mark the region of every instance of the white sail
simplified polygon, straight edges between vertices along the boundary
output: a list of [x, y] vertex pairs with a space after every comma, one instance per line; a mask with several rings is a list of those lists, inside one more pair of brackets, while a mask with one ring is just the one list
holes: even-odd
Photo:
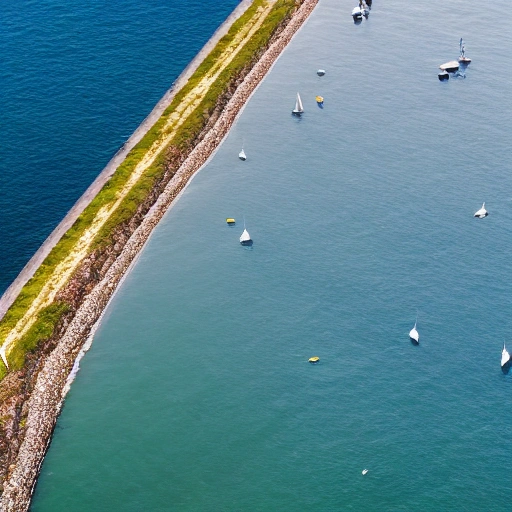
[[485, 202], [484, 202], [481, 208], [476, 213], [475, 211], [474, 217], [481, 218], [483, 218], [487, 216], [488, 214], [487, 210], [485, 208]]
[[293, 114], [298, 114], [298, 115], [302, 114], [304, 110], [300, 95], [301, 94], [297, 93], [297, 97], [294, 110], [293, 109]]
[[417, 326], [417, 316], [416, 319], [413, 329], [412, 328], [409, 334], [409, 337], [417, 343], [419, 343], [419, 334], [416, 328]]
[[243, 148], [242, 149], [239, 154], [239, 158], [244, 161], [247, 159], [245, 158], [247, 158]]
[[501, 363], [501, 367], [502, 367], [509, 362], [511, 358], [510, 355], [507, 350], [504, 342], [502, 353]]
[[300, 95], [301, 94], [297, 93], [297, 101], [296, 108], [301, 112], [303, 112], [304, 111], [303, 106]]
[[240, 243], [247, 242], [251, 241], [251, 238], [247, 230], [245, 228], [241, 236], [240, 237]]

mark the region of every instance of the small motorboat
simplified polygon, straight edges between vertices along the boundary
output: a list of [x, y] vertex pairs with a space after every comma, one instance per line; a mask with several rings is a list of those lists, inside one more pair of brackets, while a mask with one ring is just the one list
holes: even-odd
[[313, 364], [315, 364], [319, 362], [320, 358], [317, 356], [316, 356], [309, 358], [309, 360], [308, 361]]
[[317, 104], [321, 107], [323, 107], [324, 99], [322, 96], [316, 96], [316, 100]]
[[239, 156], [238, 154], [240, 160], [244, 161], [248, 158], [247, 157], [245, 153], [243, 147], [241, 151], [240, 150]]
[[354, 21], [358, 21], [362, 20], [363, 14], [363, 10], [361, 9], [362, 8], [358, 6], [353, 9], [351, 14], [354, 20]]
[[438, 73], [438, 79], [441, 81], [445, 81], [449, 79], [449, 73], [445, 70], [444, 70]]
[[235, 219], [233, 218], [226, 218], [226, 223], [229, 225], [235, 225]]
[[324, 71], [326, 70], [320, 69], [317, 70], [317, 75], [320, 76], [324, 76], [326, 72]]
[[367, 469], [363, 469], [362, 474], [362, 475], [366, 475], [367, 474], [369, 470]]
[[485, 208], [485, 201], [482, 206], [474, 215], [475, 218], [484, 218], [489, 215], [488, 214], [487, 210]]
[[450, 61], [448, 62], [440, 65], [439, 68], [443, 71], [452, 72], [456, 72], [459, 68], [459, 62], [457, 61]]
[[458, 59], [459, 63], [465, 66], [469, 65], [471, 63], [471, 59], [465, 56], [465, 47], [463, 43], [463, 39], [461, 37], [460, 39], [459, 45], [460, 47], [460, 54]]

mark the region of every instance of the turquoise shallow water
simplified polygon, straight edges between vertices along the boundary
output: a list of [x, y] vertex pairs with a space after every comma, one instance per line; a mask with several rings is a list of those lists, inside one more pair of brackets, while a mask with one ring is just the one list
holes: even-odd
[[[509, 153], [510, 111], [504, 99], [510, 95], [510, 13], [490, 19], [485, 7], [435, 1], [423, 5], [375, 1], [370, 18], [357, 27], [350, 20], [351, 3], [323, 0], [257, 91], [223, 145], [164, 218], [109, 307], [67, 399], [37, 486], [32, 510], [201, 511], [394, 510], [510, 510], [512, 464], [510, 412], [512, 376], [503, 376], [499, 367], [502, 340], [509, 340], [511, 310], [509, 248], [512, 220], [511, 158]], [[461, 35], [473, 60], [464, 78], [437, 81], [437, 65], [456, 57]], [[238, 245], [244, 217], [255, 244], [250, 250]], [[298, 89], [307, 110], [300, 121], [290, 116]], [[407, 338], [418, 311], [419, 348]], [[480, 222], [472, 216], [484, 200], [491, 215]], [[249, 160], [242, 163], [236, 157], [243, 143]], [[323, 111], [313, 101], [318, 93], [326, 98]], [[223, 219], [236, 216], [237, 226], [229, 229]], [[306, 362], [315, 354], [322, 359], [315, 367]], [[321, 79], [314, 72], [321, 66], [328, 71]]]

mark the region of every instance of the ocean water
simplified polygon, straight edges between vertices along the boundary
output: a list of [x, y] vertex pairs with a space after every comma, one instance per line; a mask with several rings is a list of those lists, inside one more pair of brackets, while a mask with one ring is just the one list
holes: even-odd
[[80, 2], [73, 0], [24, 0], [20, 2], [0, 2], [0, 93], [1, 99], [0, 140], [0, 246], [2, 250], [0, 261], [0, 295], [7, 288], [42, 243], [153, 107], [185, 67], [237, 4], [237, 0], [189, 0], [185, 3], [173, 0], [142, 3], [138, 0], [109, 3], [96, 1]]
[[[351, 21], [349, 1], [323, 0], [257, 91], [219, 150], [161, 222], [110, 305], [66, 401], [35, 492], [32, 511], [341, 511], [508, 511], [511, 507], [512, 444], [511, 437], [512, 376], [503, 376], [499, 366], [502, 344], [511, 335], [510, 252], [512, 209], [510, 82], [511, 13], [490, 17], [486, 6], [466, 3], [375, 1], [369, 19], [357, 26]], [[438, 82], [437, 65], [457, 57], [461, 35], [473, 61], [463, 77]], [[301, 120], [290, 116], [298, 90], [306, 110]], [[255, 245], [243, 249], [238, 242], [245, 221]], [[413, 347], [407, 336], [417, 316], [421, 345]], [[490, 213], [485, 220], [472, 218], [484, 200]], [[314, 103], [317, 93], [326, 98], [323, 110]], [[244, 163], [236, 157], [243, 144], [248, 157]], [[236, 227], [227, 227], [225, 217], [236, 217]], [[308, 357], [320, 356], [319, 365], [309, 365]], [[319, 67], [328, 71], [321, 79], [315, 73]]]

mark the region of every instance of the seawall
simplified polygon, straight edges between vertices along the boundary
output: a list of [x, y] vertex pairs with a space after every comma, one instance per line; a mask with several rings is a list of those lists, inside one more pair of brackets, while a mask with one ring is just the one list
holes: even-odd
[[19, 451], [17, 460], [4, 487], [4, 492], [0, 500], [0, 510], [21, 512], [28, 509], [38, 474], [63, 402], [65, 384], [74, 361], [126, 272], [147, 241], [153, 229], [193, 175], [205, 164], [228, 133], [231, 126], [256, 88], [261, 82], [284, 49], [315, 7], [318, 0], [304, 0], [279, 36], [247, 75], [235, 92], [214, 125], [199, 144], [194, 148], [126, 244], [120, 255], [112, 265], [105, 276], [95, 287], [81, 305], [53, 352], [48, 356], [39, 375], [33, 392], [28, 402], [28, 411], [25, 436]]
[[246, 10], [252, 4], [252, 0], [242, 0], [238, 5], [184, 70], [139, 126], [108, 163], [105, 167], [43, 243], [0, 298], [0, 321], [4, 316], [6, 312], [16, 299], [24, 285], [28, 282], [53, 248], [74, 223], [79, 216], [113, 175], [118, 167], [125, 159], [130, 151], [138, 144], [171, 103], [176, 95], [223, 36], [226, 35], [232, 25]]

